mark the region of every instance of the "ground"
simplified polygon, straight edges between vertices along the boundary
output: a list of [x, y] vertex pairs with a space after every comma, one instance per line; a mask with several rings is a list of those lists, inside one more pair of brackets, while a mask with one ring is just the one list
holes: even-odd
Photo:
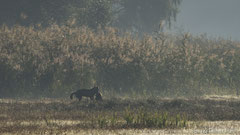
[[[92, 101], [84, 99], [80, 103], [76, 100], [64, 99], [0, 99], [0, 134], [101, 134], [161, 134], [240, 134], [240, 98], [227, 96], [207, 96], [199, 98], [182, 98], [174, 99], [172, 98], [136, 99], [112, 98], [106, 99], [102, 102]], [[150, 123], [155, 116], [163, 118], [167, 113], [167, 122], [166, 126], [160, 126]], [[142, 116], [146, 123], [137, 122], [139, 116]], [[131, 124], [127, 123], [128, 118], [134, 118]], [[176, 126], [175, 124], [179, 114], [179, 122]], [[160, 120], [156, 122], [161, 122]]]

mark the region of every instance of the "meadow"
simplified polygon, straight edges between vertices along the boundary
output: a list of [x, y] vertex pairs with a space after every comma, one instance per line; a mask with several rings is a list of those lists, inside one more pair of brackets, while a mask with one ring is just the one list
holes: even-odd
[[14, 99], [1, 99], [0, 104], [1, 118], [0, 127], [0, 134], [190, 134], [201, 134], [232, 133], [236, 134], [240, 133], [239, 127], [240, 125], [239, 118], [240, 120], [240, 100], [236, 97], [225, 97], [213, 96], [191, 99], [182, 98], [176, 99], [165, 98], [151, 99], [135, 99], [135, 100], [123, 98], [106, 99], [102, 102], [92, 101], [85, 99], [80, 102], [76, 100], [64, 99]]

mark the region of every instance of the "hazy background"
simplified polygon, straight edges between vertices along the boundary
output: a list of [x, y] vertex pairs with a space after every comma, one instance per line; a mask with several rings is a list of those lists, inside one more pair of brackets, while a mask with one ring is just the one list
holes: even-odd
[[175, 31], [180, 29], [193, 34], [205, 33], [210, 36], [216, 37], [221, 36], [221, 37], [230, 38], [230, 37], [234, 40], [239, 40], [240, 32], [240, 26], [239, 28], [240, 20], [240, 7], [239, 9], [240, 1], [238, 0], [183, 0], [179, 8], [180, 12], [177, 16], [176, 22], [173, 23], [175, 27], [171, 30]]
[[[157, 95], [162, 96], [194, 96], [214, 94], [240, 94], [240, 43], [238, 39], [240, 31], [238, 26], [239, 22], [239, 1], [234, 0], [114, 0], [20, 0], [0, 0], [0, 97], [68, 97], [72, 91], [82, 88], [91, 88], [95, 86], [99, 86], [104, 95], [114, 95], [151, 96]], [[178, 33], [174, 34], [166, 33], [167, 28]], [[194, 36], [195, 35], [207, 33], [203, 36]], [[163, 21], [166, 25], [160, 25]], [[219, 36], [225, 38], [215, 38]], [[234, 40], [229, 40], [231, 36]]]

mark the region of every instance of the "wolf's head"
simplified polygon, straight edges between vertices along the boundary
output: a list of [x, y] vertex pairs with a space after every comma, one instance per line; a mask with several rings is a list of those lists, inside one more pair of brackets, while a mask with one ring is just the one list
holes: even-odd
[[101, 93], [96, 93], [96, 98], [94, 98], [98, 101], [102, 101], [103, 100], [102, 97]]
[[99, 88], [98, 87], [95, 87], [91, 89], [96, 93], [100, 92], [99, 91]]

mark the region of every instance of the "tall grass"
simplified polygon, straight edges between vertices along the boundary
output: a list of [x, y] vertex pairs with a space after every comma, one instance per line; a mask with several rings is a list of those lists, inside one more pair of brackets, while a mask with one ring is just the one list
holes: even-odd
[[0, 90], [1, 96], [62, 96], [77, 88], [90, 87], [96, 85], [100, 86], [102, 90], [120, 93], [129, 92], [133, 92], [141, 94], [148, 93], [156, 93], [164, 95], [200, 95], [208, 93], [219, 93], [238, 94], [239, 81], [240, 75], [240, 43], [234, 41], [223, 39], [211, 39], [204, 35], [198, 36], [193, 36], [190, 34], [169, 35], [163, 32], [151, 36], [147, 35], [142, 38], [137, 38], [128, 33], [122, 33], [113, 28], [99, 29], [94, 31], [85, 27], [76, 28], [65, 26], [53, 25], [47, 28], [35, 27], [24, 27], [20, 26], [8, 27], [4, 25], [0, 27]]

